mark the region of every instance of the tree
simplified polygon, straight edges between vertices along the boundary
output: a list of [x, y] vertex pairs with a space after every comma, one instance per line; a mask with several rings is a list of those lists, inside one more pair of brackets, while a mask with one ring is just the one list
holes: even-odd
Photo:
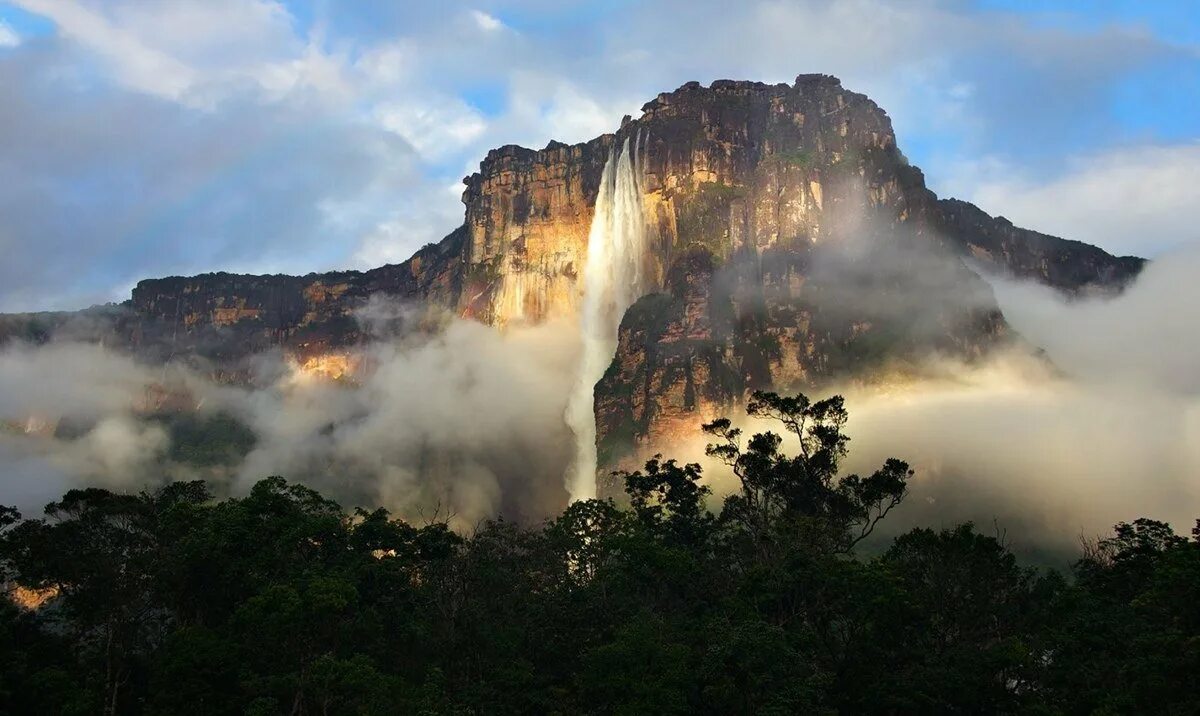
[[888, 577], [897, 582], [905, 611], [899, 628], [894, 634], [898, 641], [895, 649], [905, 657], [888, 663], [894, 692], [905, 694], [897, 706], [926, 713], [970, 712], [979, 713], [1016, 712], [1027, 706], [1031, 691], [1038, 680], [1039, 657], [1032, 639], [1040, 627], [1042, 614], [1037, 601], [1039, 584], [1033, 571], [1018, 567], [1016, 559], [997, 538], [977, 533], [970, 523], [946, 530], [915, 529], [899, 537], [878, 561]]
[[162, 642], [171, 617], [155, 600], [154, 576], [161, 512], [181, 500], [204, 499], [207, 493], [197, 490], [179, 486], [158, 494], [123, 495], [96, 488], [68, 491], [61, 501], [51, 503], [44, 509], [48, 519], [24, 521], [5, 534], [5, 553], [21, 584], [38, 590], [57, 589], [64, 628], [71, 631], [81, 657], [98, 663], [100, 684], [93, 692], [99, 701], [97, 708], [107, 714], [119, 713], [126, 695], [124, 689], [135, 678], [141, 677], [142, 658]]
[[798, 454], [790, 457], [781, 452], [783, 437], [771, 431], [754, 435], [743, 448], [741, 441], [742, 431], [723, 418], [703, 426], [705, 431], [719, 440], [705, 451], [731, 467], [740, 484], [740, 492], [727, 498], [721, 516], [722, 521], [739, 527], [761, 559], [777, 556], [780, 540], [804, 543], [827, 553], [849, 554], [904, 497], [911, 472], [906, 462], [890, 458], [879, 470], [864, 478], [854, 474], [838, 478], [841, 460], [846, 456], [849, 437], [842, 431], [849, 416], [839, 395], [813, 403], [805, 396], [783, 397], [773, 393], [756, 391], [747, 406], [749, 416], [778, 420], [798, 444]]
[[706, 509], [705, 498], [711, 494], [711, 489], [700, 484], [703, 469], [696, 463], [679, 465], [673, 460], [662, 461], [661, 455], [657, 455], [646, 463], [644, 472], [621, 473], [636, 519], [641, 526], [660, 537], [681, 545], [699, 546], [709, 537], [713, 526], [713, 519]]
[[1052, 649], [1046, 676], [1059, 706], [1067, 713], [1197, 713], [1200, 709], [1200, 687], [1194, 675], [1200, 670], [1200, 540], [1180, 538], [1168, 524], [1146, 518], [1116, 525], [1114, 535], [1087, 546], [1084, 557], [1075, 565], [1076, 585], [1058, 595], [1048, 636]]
[[244, 496], [215, 501], [202, 483], [177, 483], [139, 494], [73, 489], [34, 520], [0, 507], [0, 570], [10, 584], [59, 589], [57, 597], [34, 611], [0, 603], [0, 713], [256, 714], [683, 713], [1198, 713], [1200, 701], [1200, 523], [1189, 541], [1153, 519], [1118, 524], [1113, 535], [1092, 544], [1075, 568], [1075, 582], [1023, 568], [1005, 544], [966, 525], [944, 530], [913, 529], [873, 559], [855, 549], [904, 497], [910, 471], [895, 459], [865, 478], [840, 473], [848, 444], [841, 398], [818, 401], [757, 392], [749, 413], [783, 424], [782, 434], [758, 433], [745, 443], [727, 419], [712, 423], [710, 454], [727, 461], [740, 483], [714, 516], [700, 466], [655, 457], [640, 471], [623, 474], [629, 506], [602, 499], [575, 503], [542, 526], [490, 520], [461, 535], [442, 522], [413, 526], [381, 509], [348, 510], [309, 488], [274, 477], [260, 481]]

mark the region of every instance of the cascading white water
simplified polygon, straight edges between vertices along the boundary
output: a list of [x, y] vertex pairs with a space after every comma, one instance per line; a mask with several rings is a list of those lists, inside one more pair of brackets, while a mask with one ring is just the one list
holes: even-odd
[[576, 438], [575, 460], [566, 479], [571, 502], [595, 497], [597, 462], [594, 387], [603, 375], [614, 355], [620, 321], [626, 310], [645, 292], [646, 225], [644, 216], [639, 155], [641, 136], [640, 131], [631, 148], [627, 137], [618, 154], [615, 144], [603, 170], [588, 241], [580, 319], [583, 350], [577, 382], [567, 405], [566, 420]]

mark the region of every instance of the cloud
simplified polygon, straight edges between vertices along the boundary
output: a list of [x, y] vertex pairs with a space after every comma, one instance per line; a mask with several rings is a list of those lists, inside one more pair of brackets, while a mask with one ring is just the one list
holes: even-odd
[[494, 32], [504, 28], [503, 23], [496, 17], [480, 10], [472, 10], [470, 14], [472, 18], [481, 30], [488, 32]]
[[1200, 241], [1194, 241], [1149, 263], [1137, 281], [1117, 298], [1068, 303], [1042, 286], [1002, 281], [996, 283], [996, 295], [1006, 316], [1031, 342], [1046, 349], [1057, 365], [1068, 373], [1094, 385], [1117, 383], [1186, 396], [1200, 396], [1200, 335], [1194, 328], [1200, 324], [1200, 290], [1195, 279], [1200, 271]]
[[107, 18], [82, 4], [65, 0], [25, 0], [18, 5], [28, 11], [44, 15], [53, 21], [63, 35], [107, 60], [120, 80], [130, 88], [170, 99], [179, 99], [195, 80], [195, 73], [185, 64], [156, 48], [149, 46], [134, 34], [112, 24]]
[[1060, 172], [1046, 180], [1029, 179], [1019, 169], [1006, 162], [967, 163], [950, 183], [974, 202], [1008, 218], [1016, 224], [1094, 244], [1118, 255], [1156, 255], [1200, 238], [1200, 143], [1136, 146], [1069, 158]]
[[385, 102], [375, 106], [374, 113], [380, 125], [404, 138], [423, 155], [432, 159], [454, 154], [480, 136], [486, 128], [486, 123], [479, 112], [461, 100], [453, 98], [434, 98], [430, 97], [417, 104], [402, 102]]
[[[269, 388], [247, 395], [241, 407], [261, 439], [238, 471], [242, 486], [276, 471], [365, 504], [380, 503], [409, 516], [438, 504], [456, 513], [459, 524], [470, 525], [482, 518], [502, 513], [511, 518], [536, 519], [556, 512], [566, 500], [561, 478], [570, 454], [570, 434], [562, 420], [578, 347], [574, 331], [561, 324], [511, 328], [502, 332], [465, 319], [448, 319], [436, 332], [401, 330], [401, 334], [365, 349], [358, 387], [350, 389], [323, 382], [285, 376]], [[360, 321], [371, 327], [419, 324], [428, 319], [416, 311], [377, 301], [360, 313]]]
[[461, 195], [464, 189], [460, 182], [442, 187], [424, 187], [411, 191], [396, 203], [396, 209], [392, 214], [369, 230], [360, 240], [352, 262], [360, 266], [372, 267], [401, 262], [412, 256], [414, 248], [439, 241], [446, 234], [446, 227], [461, 223], [462, 217]]
[[[990, 530], [994, 523], [1007, 530], [1019, 553], [1044, 560], [1067, 560], [1077, 555], [1078, 537], [1106, 534], [1113, 524], [1143, 516], [1168, 521], [1185, 533], [1200, 515], [1200, 380], [1194, 367], [1200, 363], [1200, 285], [1192, 279], [1200, 270], [1200, 243], [1195, 243], [1155, 260], [1129, 289], [1119, 297], [1069, 301], [1040, 285], [996, 280], [995, 295], [1011, 326], [1047, 354], [1048, 364], [1023, 349], [995, 353], [985, 362], [964, 363], [933, 355], [923, 366], [921, 379], [833, 385], [810, 398], [842, 393], [850, 414], [848, 471], [871, 472], [888, 456], [908, 460], [917, 472], [907, 501], [888, 520], [880, 537], [885, 540], [913, 526], [949, 526], [969, 519]], [[653, 447], [682, 460], [701, 460], [720, 498], [735, 486], [725, 466], [703, 459], [703, 435], [679, 445]], [[780, 426], [732, 415], [748, 433]], [[918, 288], [929, 283], [928, 269], [922, 268]]]
[[[551, 139], [579, 142], [612, 129], [645, 101], [688, 80], [729, 77], [789, 82], [799, 71], [838, 73], [848, 88], [866, 92], [892, 113], [905, 151], [926, 169], [935, 190], [962, 194], [952, 180], [966, 158], [993, 157], [1005, 167], [1020, 167], [1019, 181], [994, 181], [991, 195], [1012, 216], [1056, 176], [1065, 156], [1093, 156], [1139, 132], [1168, 123], [1155, 115], [1155, 91], [1168, 98], [1188, 89], [1161, 85], [1198, 63], [1194, 51], [1130, 26], [1041, 26], [1018, 14], [987, 11], [956, 1], [751, 2], [733, 9], [715, 0], [665, 0], [633, 7], [503, 0], [470, 7], [418, 3], [366, 4], [330, 11], [320, 3], [301, 21], [286, 4], [264, 0], [188, 0], [158, 4], [129, 0], [22, 0], [18, 5], [53, 22], [55, 34], [26, 39], [0, 56], [0, 152], [20, 159], [0, 170], [0, 243], [12, 268], [0, 272], [0, 310], [60, 307], [119, 297], [139, 277], [227, 268], [272, 272], [365, 266], [384, 244], [392, 261], [459, 224], [441, 199], [424, 212], [408, 196], [434, 197], [472, 168], [490, 147], [513, 143], [542, 147]], [[1114, 109], [1114, 86], [1146, 87], [1134, 108]], [[1189, 127], [1186, 113], [1174, 112], [1174, 125]], [[1127, 219], [1104, 225], [1139, 224], [1133, 210]]]
[[163, 426], [140, 419], [155, 386], [170, 384], [183, 391], [213, 398], [224, 391], [175, 366], [155, 370], [136, 363], [127, 356], [92, 343], [57, 342], [42, 346], [8, 345], [0, 354], [0, 479], [7, 504], [15, 504], [25, 511], [35, 510], [72, 487], [93, 485], [133, 490], [161, 481], [164, 473], [156, 471], [169, 443]]
[[379, 44], [365, 50], [354, 61], [354, 70], [363, 76], [368, 87], [393, 87], [411, 76], [417, 63], [417, 49], [412, 41], [403, 38]]
[[91, 302], [124, 299], [130, 287], [143, 277], [220, 270], [305, 273], [311, 270], [344, 266], [351, 246], [397, 206], [394, 198], [420, 183], [415, 152], [401, 137], [374, 125], [299, 100], [265, 105], [250, 101], [225, 105], [221, 112], [200, 112], [152, 97], [64, 91], [58, 78], [30, 63], [0, 62], [0, 82], [6, 97], [0, 111], [0, 247], [7, 259], [0, 267], [0, 310], [76, 308]]
[[0, 48], [11, 48], [16, 47], [21, 44], [21, 39], [19, 35], [11, 25], [0, 19]]
[[213, 109], [217, 103], [248, 90], [276, 99], [303, 86], [326, 92], [339, 90], [338, 69], [318, 46], [294, 35], [290, 13], [280, 3], [263, 0], [186, 0], [168, 3], [107, 2], [95, 3], [82, 0], [19, 0], [18, 6], [53, 20], [60, 35], [90, 58], [98, 59], [116, 81], [128, 89], [203, 109]]
[[895, 534], [915, 525], [948, 526], [968, 519], [990, 529], [995, 522], [1008, 531], [1020, 551], [1048, 550], [1072, 557], [1077, 551], [1079, 537], [1106, 534], [1114, 523], [1144, 516], [1168, 521], [1184, 533], [1198, 516], [1200, 454], [1191, 438], [1200, 428], [1200, 397], [1124, 382], [1117, 376], [1103, 384], [1054, 378], [1016, 369], [1002, 361], [960, 373], [954, 380], [925, 382], [888, 394], [846, 389], [853, 470], [869, 471], [890, 455], [910, 461], [917, 472], [910, 496], [884, 534]]
[[[356, 315], [362, 326], [377, 339], [373, 344], [326, 356], [330, 364], [355, 367], [348, 380], [333, 381], [274, 351], [253, 357], [250, 384], [231, 388], [178, 364], [146, 367], [127, 355], [92, 344], [52, 342], [42, 346], [11, 345], [0, 352], [0, 492], [24, 510], [34, 509], [74, 486], [91, 485], [135, 491], [171, 479], [207, 479], [218, 492], [242, 493], [263, 476], [278, 475], [313, 486], [348, 505], [385, 506], [410, 520], [449, 510], [457, 527], [470, 528], [480, 519], [499, 515], [531, 522], [556, 513], [567, 501], [562, 478], [571, 454], [572, 436], [562, 419], [578, 353], [577, 334], [572, 325], [512, 326], [503, 331], [444, 314], [374, 299]], [[257, 439], [249, 453], [229, 466], [200, 466], [171, 460], [171, 421], [212, 416], [218, 412], [235, 416], [252, 430]], [[156, 411], [165, 395], [176, 410], [165, 417]]]

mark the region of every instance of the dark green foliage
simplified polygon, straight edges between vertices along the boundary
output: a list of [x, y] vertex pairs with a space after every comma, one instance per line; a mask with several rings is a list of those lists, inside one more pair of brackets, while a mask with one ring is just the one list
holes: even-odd
[[257, 439], [251, 428], [225, 411], [209, 415], [202, 415], [187, 413], [170, 415], [167, 421], [170, 437], [170, 458], [175, 461], [203, 467], [236, 464], [249, 453]]
[[1078, 579], [1074, 587], [1063, 592], [1056, 607], [1063, 618], [1052, 626], [1059, 657], [1051, 666], [1050, 675], [1064, 711], [1074, 713], [1139, 713], [1200, 714], [1200, 618], [1200, 522], [1190, 542], [1176, 535], [1167, 524], [1141, 518], [1132, 524], [1118, 524], [1115, 536], [1091, 545], [1076, 567]]
[[749, 415], [777, 420], [798, 441], [799, 453], [792, 458], [780, 452], [782, 437], [770, 432], [754, 435], [742, 449], [740, 429], [732, 428], [728, 419], [721, 419], [704, 426], [704, 430], [720, 440], [706, 451], [731, 467], [743, 489], [726, 499], [721, 520], [735, 526], [739, 537], [749, 541], [757, 554], [765, 556], [802, 546], [834, 554], [847, 553], [872, 532], [876, 524], [903, 499], [911, 473], [906, 463], [893, 459], [865, 479], [857, 475], [838, 476], [840, 462], [847, 452], [848, 437], [841, 431], [849, 417], [840, 396], [811, 403], [806, 396], [783, 397], [773, 393], [755, 392], [746, 409]]
[[713, 182], [706, 182], [699, 185], [695, 192], [682, 198], [677, 221], [678, 237], [685, 244], [680, 248], [703, 247], [716, 259], [728, 258], [724, 255], [725, 235], [728, 229], [731, 204], [746, 195], [746, 188]]
[[808, 150], [797, 148], [777, 155], [778, 160], [785, 165], [799, 168], [806, 169], [812, 166], [813, 160], [812, 153]]
[[654, 458], [639, 472], [623, 474], [629, 508], [604, 500], [579, 501], [539, 529], [492, 521], [463, 538], [443, 524], [412, 526], [381, 510], [348, 512], [310, 489], [273, 477], [261, 481], [244, 497], [215, 502], [202, 482], [178, 483], [136, 495], [74, 489], [32, 521], [0, 508], [0, 574], [7, 585], [59, 589], [59, 595], [32, 613], [0, 601], [0, 714], [470, 714], [1197, 713], [1200, 705], [1200, 541], [1180, 538], [1165, 524], [1141, 519], [1088, 547], [1071, 580], [1021, 568], [1003, 543], [966, 525], [940, 531], [913, 529], [874, 560], [855, 555], [854, 548], [905, 495], [910, 472], [904, 462], [890, 459], [869, 476], [842, 475], [847, 413], [840, 397], [818, 401], [756, 392], [747, 412], [780, 425], [797, 454], [785, 454], [781, 436], [766, 431], [747, 439], [725, 419], [705, 426], [715, 440], [708, 452], [729, 464], [741, 485], [714, 514], [699, 466]]

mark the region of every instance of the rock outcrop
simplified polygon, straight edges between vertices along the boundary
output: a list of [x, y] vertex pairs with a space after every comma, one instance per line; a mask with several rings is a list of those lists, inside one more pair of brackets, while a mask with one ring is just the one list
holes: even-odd
[[573, 147], [555, 143], [539, 151], [510, 146], [491, 151], [477, 173], [465, 178], [466, 230], [464, 288], [459, 307], [468, 314], [496, 324], [572, 314], [601, 172], [613, 148], [628, 138], [644, 152], [646, 207], [656, 246], [649, 260], [660, 283], [677, 255], [699, 245], [724, 261], [746, 249], [763, 250], [860, 230], [868, 216], [874, 230], [901, 225], [975, 262], [980, 269], [1040, 281], [1068, 293], [1121, 286], [1140, 271], [1142, 259], [1114, 257], [1095, 247], [1017, 228], [962, 201], [940, 200], [925, 187], [923, 175], [900, 154], [888, 115], [867, 97], [845, 90], [835, 77], [802, 74], [792, 86], [718, 80], [707, 88], [691, 82], [646, 104], [639, 119], [626, 118], [618, 132]]
[[1004, 217], [992, 217], [971, 203], [947, 198], [938, 202], [938, 229], [953, 240], [983, 270], [1020, 279], [1036, 281], [1055, 288], [1069, 295], [1093, 292], [1112, 292], [1122, 288], [1137, 276], [1145, 264], [1145, 260], [1137, 257], [1115, 257], [1100, 248], [1082, 242], [1066, 240], [1015, 226]]
[[143, 280], [136, 285], [128, 302], [79, 311], [0, 315], [0, 341], [19, 340], [36, 343], [56, 337], [127, 346], [142, 359], [153, 362], [183, 360], [236, 376], [242, 360], [267, 349], [282, 349], [303, 362], [369, 340], [355, 314], [376, 294], [407, 301], [425, 301], [451, 307], [457, 304], [463, 279], [462, 250], [465, 229], [459, 228], [437, 244], [428, 245], [402, 264], [384, 266], [366, 272], [344, 271], [295, 276], [216, 273]]
[[[846, 376], [868, 376], [903, 369], [931, 351], [973, 358], [1013, 339], [981, 273], [1037, 280], [1068, 294], [1118, 290], [1139, 273], [1142, 259], [1112, 256], [1093, 246], [1021, 229], [962, 201], [937, 199], [898, 148], [889, 117], [877, 104], [824, 75], [802, 75], [792, 84], [718, 81], [705, 88], [695, 81], [646, 103], [639, 118], [626, 117], [617, 132], [572, 146], [554, 142], [539, 151], [508, 145], [490, 152], [476, 173], [464, 179], [464, 226], [400, 264], [362, 272], [337, 272], [299, 277], [218, 274], [142, 281], [119, 311], [112, 332], [150, 360], [195, 358], [226, 366], [264, 349], [280, 347], [306, 360], [368, 340], [353, 315], [375, 294], [433, 303], [495, 326], [576, 315], [589, 234], [603, 167], [615, 150], [629, 143], [640, 159], [649, 242], [644, 262], [654, 290], [625, 314], [613, 363], [596, 389], [596, 408], [602, 456], [612, 460], [642, 444], [692, 427], [758, 388], [795, 389]], [[29, 318], [0, 321], [0, 336], [39, 337]]]

